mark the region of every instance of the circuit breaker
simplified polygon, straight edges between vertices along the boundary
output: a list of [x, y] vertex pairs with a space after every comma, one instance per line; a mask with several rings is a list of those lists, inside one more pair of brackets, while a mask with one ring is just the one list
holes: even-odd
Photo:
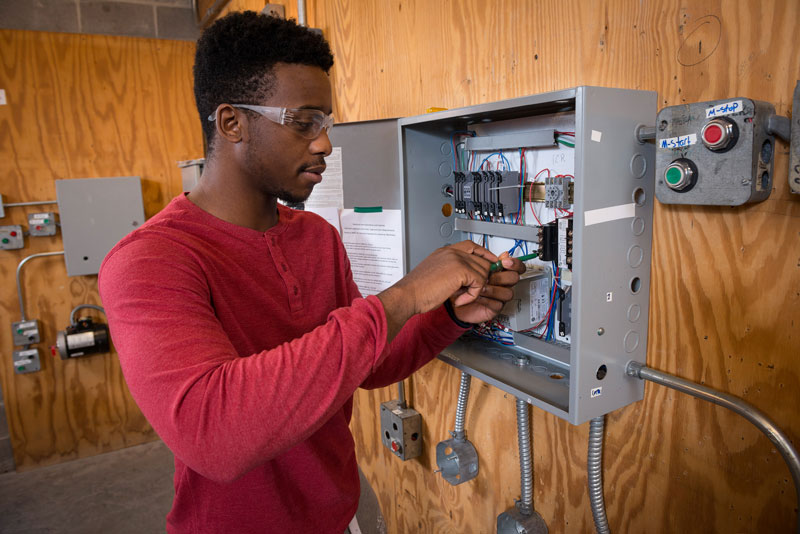
[[746, 98], [734, 98], [667, 107], [659, 112], [656, 121], [656, 194], [660, 202], [671, 204], [738, 205], [765, 200], [772, 191], [775, 142], [774, 136], [769, 133], [768, 121], [776, 112], [771, 104]]
[[24, 247], [24, 240], [22, 227], [18, 225], [6, 225], [4, 226], [0, 226], [0, 250], [7, 250], [20, 249]]

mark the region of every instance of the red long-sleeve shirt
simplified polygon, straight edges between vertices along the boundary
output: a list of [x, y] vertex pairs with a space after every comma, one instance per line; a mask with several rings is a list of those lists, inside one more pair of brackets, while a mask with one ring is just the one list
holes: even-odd
[[181, 195], [145, 224], [121, 241], [107, 256], [100, 270], [99, 288], [126, 382], [142, 412], [175, 456], [175, 498], [166, 522], [170, 533], [343, 532], [358, 506], [359, 486], [353, 440], [349, 429], [354, 389], [381, 387], [396, 382], [422, 366], [463, 332], [442, 309], [413, 317], [389, 345], [383, 304], [374, 296], [362, 298], [353, 282], [346, 253], [336, 230], [316, 215], [279, 207], [279, 223], [265, 233], [234, 225], [206, 213]]

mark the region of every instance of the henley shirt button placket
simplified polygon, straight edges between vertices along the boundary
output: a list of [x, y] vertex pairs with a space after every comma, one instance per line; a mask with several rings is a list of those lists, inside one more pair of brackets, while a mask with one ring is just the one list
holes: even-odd
[[287, 290], [287, 295], [289, 298], [289, 307], [292, 312], [298, 312], [303, 310], [301, 294], [298, 281], [288, 267], [288, 263], [285, 258], [279, 245], [276, 237], [270, 237], [268, 241], [271, 255], [281, 277]]

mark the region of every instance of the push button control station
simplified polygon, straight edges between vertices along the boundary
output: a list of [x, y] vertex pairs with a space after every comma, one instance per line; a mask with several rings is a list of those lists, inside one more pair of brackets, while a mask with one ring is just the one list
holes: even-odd
[[[664, 108], [658, 114], [656, 122], [656, 197], [664, 204], [722, 205], [734, 206], [766, 200], [773, 188], [775, 136], [790, 142], [789, 182], [792, 193], [800, 193], [800, 119], [793, 120], [777, 115], [773, 104], [740, 97], [729, 99], [695, 103]], [[800, 109], [800, 81], [794, 90], [793, 109]]]

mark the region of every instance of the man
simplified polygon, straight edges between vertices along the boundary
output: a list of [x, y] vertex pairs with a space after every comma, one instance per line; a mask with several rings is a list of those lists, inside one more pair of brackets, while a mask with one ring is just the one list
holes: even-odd
[[466, 326], [492, 318], [512, 296], [511, 288], [524, 268], [517, 259], [504, 258], [505, 271], [489, 275], [495, 255], [469, 241], [439, 249], [392, 287], [378, 295], [362, 298], [353, 282], [347, 257], [337, 231], [314, 214], [291, 210], [277, 203], [278, 199], [296, 202], [307, 198], [325, 168], [324, 157], [332, 151], [327, 132], [333, 122], [329, 71], [333, 60], [326, 40], [295, 24], [249, 12], [228, 15], [209, 28], [198, 42], [195, 66], [195, 95], [208, 146], [207, 164], [199, 184], [191, 193], [177, 197], [160, 213], [123, 240], [108, 255], [100, 271], [99, 286], [126, 381], [140, 408], [175, 456], [175, 500], [167, 520], [169, 533], [344, 532], [358, 506], [359, 482], [353, 439], [349, 430], [353, 394], [357, 387], [374, 388], [389, 385], [413, 373], [464, 332]]

